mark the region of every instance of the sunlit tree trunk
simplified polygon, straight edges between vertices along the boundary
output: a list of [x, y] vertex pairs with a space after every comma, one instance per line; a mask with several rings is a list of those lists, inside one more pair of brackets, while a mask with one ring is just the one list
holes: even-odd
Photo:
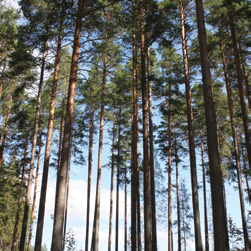
[[62, 251], [66, 250], [65, 249], [66, 232], [67, 223], [68, 209], [69, 194], [69, 190], [70, 174], [71, 160], [72, 144], [72, 140], [71, 138], [70, 154], [69, 159], [68, 176], [67, 183], [66, 200], [65, 217], [64, 222], [63, 239], [63, 246]]
[[61, 156], [61, 161], [59, 173], [58, 178], [58, 184], [56, 193], [55, 206], [55, 210], [53, 230], [52, 244], [51, 249], [54, 251], [62, 251], [63, 239], [63, 228], [65, 207], [67, 176], [68, 178], [68, 169], [70, 145], [72, 130], [72, 122], [73, 118], [74, 102], [76, 83], [77, 78], [78, 62], [80, 43], [81, 32], [82, 16], [85, 0], [78, 0], [78, 7], [73, 47], [71, 67], [69, 86], [68, 93], [66, 113], [65, 122], [63, 142]]
[[27, 251], [29, 251], [31, 247], [31, 243], [33, 228], [34, 216], [36, 203], [37, 189], [38, 182], [39, 170], [40, 160], [42, 145], [42, 144], [43, 125], [44, 125], [43, 123], [42, 128], [40, 133], [39, 142], [39, 149], [37, 159], [37, 166], [35, 179], [34, 190], [33, 200], [31, 213], [30, 224], [29, 234], [28, 243]]
[[189, 143], [190, 164], [191, 176], [192, 193], [193, 205], [194, 226], [195, 236], [195, 250], [202, 251], [202, 244], [200, 224], [199, 205], [198, 190], [197, 179], [196, 158], [194, 138], [193, 114], [192, 109], [191, 93], [189, 67], [187, 48], [187, 41], [185, 25], [185, 14], [182, 0], [179, 0], [180, 6], [181, 25], [182, 37], [182, 43], [183, 61], [185, 77], [186, 100], [187, 108], [188, 133]]
[[26, 236], [28, 221], [29, 210], [31, 197], [33, 175], [35, 156], [36, 145], [37, 141], [38, 127], [39, 117], [41, 102], [41, 98], [43, 82], [44, 78], [45, 64], [47, 48], [47, 39], [44, 43], [44, 49], [43, 53], [41, 70], [40, 77], [38, 93], [37, 98], [36, 110], [35, 117], [33, 134], [32, 145], [30, 164], [26, 194], [25, 206], [23, 220], [22, 231], [20, 241], [19, 249], [20, 251], [24, 251], [25, 245]]
[[56, 56], [55, 63], [53, 81], [51, 96], [49, 115], [49, 119], [48, 124], [46, 141], [45, 152], [43, 171], [41, 190], [39, 208], [37, 226], [35, 244], [35, 251], [40, 251], [42, 246], [42, 242], [43, 230], [44, 220], [45, 208], [47, 188], [49, 169], [50, 156], [51, 144], [53, 130], [54, 114], [55, 110], [56, 96], [58, 80], [58, 75], [59, 67], [61, 52], [62, 34], [63, 20], [63, 12], [62, 10], [58, 39]]
[[210, 69], [210, 65], [207, 48], [206, 32], [205, 28], [204, 17], [203, 5], [202, 0], [196, 0], [196, 9], [197, 17], [198, 33], [200, 49], [201, 66], [202, 72], [203, 85], [206, 122], [207, 134], [208, 148], [211, 184], [213, 215], [214, 237], [214, 250], [219, 251], [226, 250], [226, 228], [227, 228], [225, 220], [224, 204], [223, 193], [223, 186], [222, 173], [220, 165], [220, 158], [218, 149], [217, 130], [216, 115], [215, 108], [213, 100], [212, 83]]

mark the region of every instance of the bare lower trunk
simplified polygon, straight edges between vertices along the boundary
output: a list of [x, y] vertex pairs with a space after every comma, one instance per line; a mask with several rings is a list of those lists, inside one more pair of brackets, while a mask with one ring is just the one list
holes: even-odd
[[124, 232], [125, 230], [124, 235], [124, 250], [127, 251], [127, 169], [125, 165], [125, 207], [124, 209], [125, 213], [124, 211], [125, 215], [125, 219]]
[[24, 177], [25, 170], [26, 160], [28, 145], [28, 137], [27, 137], [25, 145], [25, 148], [23, 161], [22, 172], [20, 186], [20, 190], [18, 202], [18, 208], [16, 216], [15, 224], [13, 233], [13, 237], [12, 242], [11, 251], [15, 251], [16, 250], [17, 242], [18, 225], [19, 225], [20, 212], [21, 206], [23, 189]]
[[31, 156], [30, 163], [29, 173], [28, 178], [28, 182], [26, 194], [25, 206], [23, 220], [22, 231], [20, 241], [19, 249], [20, 251], [24, 251], [25, 245], [26, 236], [28, 221], [29, 209], [31, 197], [32, 184], [33, 176], [34, 163], [35, 159], [35, 154], [37, 139], [38, 127], [39, 117], [41, 102], [41, 98], [44, 75], [45, 65], [46, 56], [47, 44], [47, 39], [44, 43], [44, 48], [42, 62], [42, 63], [39, 86], [37, 100], [36, 109], [34, 126], [32, 144]]
[[137, 193], [134, 191], [137, 191], [137, 161], [138, 157], [137, 150], [137, 114], [138, 110], [137, 103], [138, 102], [137, 97], [137, 55], [136, 44], [135, 25], [135, 21], [133, 24], [133, 70], [133, 101], [132, 122], [132, 159], [131, 180], [131, 246], [132, 250], [136, 250], [137, 244]]
[[152, 249], [151, 223], [150, 199], [149, 178], [148, 152], [148, 135], [147, 102], [146, 81], [145, 58], [145, 39], [144, 35], [143, 6], [142, 1], [140, 4], [140, 16], [141, 38], [141, 69], [142, 97], [142, 103], [143, 125], [143, 158], [144, 180], [144, 223], [145, 247], [145, 251], [151, 251]]
[[72, 138], [71, 140], [70, 152], [69, 161], [68, 176], [67, 183], [66, 200], [66, 204], [64, 224], [63, 237], [63, 246], [62, 251], [66, 250], [65, 249], [66, 232], [67, 223], [68, 209], [69, 193], [69, 187], [70, 175], [71, 159], [72, 143]]
[[[157, 239], [156, 220], [156, 215], [155, 194], [155, 183], [154, 172], [155, 174], [154, 167], [154, 151], [153, 132], [152, 111], [152, 94], [151, 81], [149, 78], [148, 83], [148, 99], [149, 119], [149, 133], [150, 153], [150, 178], [151, 198], [151, 202], [152, 222], [152, 249], [153, 251], [157, 251]], [[148, 77], [152, 76], [151, 75], [151, 71], [150, 52], [150, 47], [148, 47], [147, 52], [147, 67]], [[149, 32], [148, 35], [149, 37]]]
[[[245, 246], [245, 250], [248, 251], [248, 244], [249, 246], [248, 240], [247, 225], [245, 212], [245, 208], [243, 191], [243, 187], [241, 175], [240, 156], [239, 152], [239, 148], [236, 135], [233, 108], [233, 104], [231, 91], [231, 87], [229, 79], [227, 73], [225, 60], [224, 47], [222, 43], [221, 42], [222, 59], [223, 63], [223, 67], [224, 73], [227, 92], [229, 110], [230, 120], [231, 124], [232, 134], [234, 145], [234, 153], [236, 162], [237, 172], [237, 176], [239, 191], [242, 220], [243, 229]], [[220, 30], [220, 25], [218, 22], [219, 32]]]
[[206, 125], [207, 129], [207, 134], [208, 148], [209, 160], [211, 184], [213, 215], [214, 235], [214, 239], [215, 251], [219, 251], [226, 250], [226, 228], [227, 228], [225, 220], [223, 192], [222, 174], [220, 164], [220, 158], [218, 149], [217, 132], [217, 128], [215, 108], [213, 100], [212, 84], [211, 79], [210, 66], [207, 48], [207, 44], [202, 0], [196, 0], [196, 6], [197, 20], [201, 62], [203, 85], [205, 104]]
[[187, 108], [188, 133], [189, 143], [190, 164], [191, 176], [192, 193], [193, 205], [194, 226], [195, 236], [195, 250], [202, 251], [202, 244], [200, 224], [199, 205], [198, 190], [197, 179], [196, 158], [194, 138], [194, 133], [193, 116], [192, 107], [191, 94], [190, 79], [189, 68], [187, 48], [187, 41], [185, 25], [185, 14], [182, 0], [179, 0], [180, 4], [181, 27], [182, 31], [182, 43], [183, 61], [185, 77], [186, 100]]
[[105, 40], [106, 45], [104, 54], [103, 69], [102, 91], [101, 104], [100, 126], [99, 143], [98, 164], [97, 176], [96, 195], [94, 219], [92, 236], [91, 251], [96, 251], [98, 250], [99, 240], [99, 232], [100, 212], [100, 202], [101, 182], [101, 169], [102, 155], [103, 135], [104, 116], [105, 96], [106, 75], [106, 63], [108, 39], [106, 37], [106, 42]]
[[36, 202], [37, 189], [38, 181], [39, 170], [40, 160], [42, 145], [42, 137], [43, 129], [42, 127], [41, 132], [39, 139], [39, 149], [37, 159], [37, 165], [35, 181], [34, 190], [33, 200], [31, 214], [30, 224], [29, 235], [27, 251], [29, 251], [31, 246], [31, 242], [33, 229], [33, 225], [34, 217]]
[[176, 138], [177, 138], [176, 132], [176, 128], [174, 132], [175, 134], [175, 154], [176, 172], [176, 187], [177, 205], [177, 215], [178, 233], [178, 241], [177, 239], [178, 245], [178, 251], [181, 251], [181, 229], [180, 212], [180, 207], [179, 190], [179, 180], [178, 163], [178, 153], [177, 142]]
[[93, 146], [93, 142], [94, 124], [94, 113], [95, 107], [94, 98], [92, 98], [92, 105], [90, 119], [89, 138], [89, 146], [88, 165], [88, 176], [87, 195], [87, 203], [86, 222], [86, 235], [85, 246], [85, 250], [88, 250], [89, 236], [89, 223], [90, 205], [91, 186], [91, 182], [92, 164], [92, 160]]
[[53, 128], [54, 114], [55, 109], [56, 97], [58, 77], [58, 73], [60, 60], [61, 50], [62, 35], [63, 17], [63, 13], [61, 18], [60, 25], [60, 33], [58, 36], [58, 40], [57, 49], [54, 72], [52, 89], [50, 106], [49, 117], [47, 132], [47, 137], [45, 149], [44, 165], [43, 170], [42, 182], [40, 198], [38, 217], [35, 245], [35, 251], [41, 251], [43, 231], [44, 220], [45, 208], [47, 188], [49, 169], [50, 153]]
[[171, 156], [172, 152], [171, 145], [171, 106], [170, 102], [171, 96], [171, 82], [169, 85], [168, 110], [168, 251], [173, 251], [173, 239], [172, 220], [172, 209], [171, 190]]
[[204, 222], [205, 230], [205, 250], [208, 251], [209, 251], [209, 242], [208, 227], [207, 210], [207, 204], [206, 181], [205, 173], [204, 156], [204, 152], [203, 137], [203, 133], [201, 128], [200, 132], [201, 142], [201, 162], [202, 166], [203, 184], [203, 188], [204, 206]]
[[72, 130], [72, 122], [73, 118], [74, 102], [76, 83], [77, 78], [78, 62], [80, 43], [81, 32], [82, 16], [85, 1], [78, 0], [78, 9], [74, 39], [71, 68], [70, 79], [69, 84], [67, 104], [66, 112], [64, 133], [62, 150], [61, 155], [61, 161], [59, 173], [58, 178], [58, 184], [56, 192], [55, 207], [55, 212], [53, 230], [52, 245], [51, 249], [54, 251], [62, 251], [63, 241], [63, 225], [65, 217], [65, 208], [66, 190], [68, 174], [68, 169], [70, 145]]
[[119, 122], [118, 139], [118, 152], [117, 169], [117, 182], [116, 199], [116, 215], [115, 238], [115, 251], [118, 251], [119, 233], [119, 194], [120, 174], [120, 157], [121, 159], [120, 153], [120, 149], [121, 131], [121, 106], [120, 104], [119, 115]]
[[111, 181], [110, 198], [110, 209], [109, 224], [109, 228], [108, 245], [108, 251], [111, 251], [111, 247], [112, 233], [112, 223], [113, 205], [113, 187], [114, 169], [114, 154], [115, 136], [115, 110], [114, 108], [113, 125], [113, 131], [112, 148], [112, 156], [111, 173]]

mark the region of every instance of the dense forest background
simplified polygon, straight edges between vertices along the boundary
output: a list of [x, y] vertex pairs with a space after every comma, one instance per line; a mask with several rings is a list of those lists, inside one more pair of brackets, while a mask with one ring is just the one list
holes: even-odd
[[0, 0], [0, 250], [51, 250], [55, 251], [70, 250], [184, 250], [249, 250], [251, 242], [248, 237], [250, 217], [247, 208], [250, 197], [248, 180], [250, 173], [251, 150], [249, 109], [251, 100], [249, 83], [248, 16], [250, 10], [247, 2], [243, 0], [167, 0], [159, 1], [151, 0], [129, 1], [107, 0], [92, 1], [78, 0], [32, 0], [6, 1]]

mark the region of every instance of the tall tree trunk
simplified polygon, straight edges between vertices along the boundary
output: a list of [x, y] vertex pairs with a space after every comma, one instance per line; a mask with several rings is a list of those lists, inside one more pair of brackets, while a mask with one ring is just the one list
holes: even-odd
[[69, 85], [66, 112], [64, 133], [62, 150], [61, 155], [61, 161], [59, 173], [58, 178], [58, 185], [56, 193], [54, 223], [53, 227], [52, 248], [50, 248], [54, 251], [62, 251], [62, 247], [63, 241], [62, 237], [63, 231], [63, 227], [65, 207], [67, 177], [69, 158], [70, 145], [72, 129], [72, 125], [74, 105], [74, 100], [76, 84], [78, 65], [78, 61], [80, 45], [81, 29], [82, 20], [82, 16], [85, 0], [78, 0], [78, 8], [75, 31], [73, 48], [71, 68]]
[[10, 104], [9, 104], [7, 113], [5, 123], [5, 127], [3, 135], [2, 142], [0, 148], [0, 168], [2, 165], [3, 155], [4, 151], [5, 143], [7, 137], [8, 129], [8, 123], [10, 115], [11, 108], [12, 104], [12, 95], [14, 90], [15, 84], [15, 79], [12, 84], [12, 88], [9, 101]]
[[[148, 99], [149, 119], [149, 133], [150, 153], [150, 180], [151, 198], [151, 202], [152, 222], [152, 249], [153, 251], [157, 251], [157, 239], [156, 220], [156, 216], [155, 187], [155, 180], [154, 175], [155, 171], [154, 166], [154, 151], [153, 132], [152, 111], [152, 98], [151, 77], [151, 67], [150, 56], [151, 58], [150, 51], [150, 47], [148, 47], [147, 50], [147, 70], [149, 79], [148, 82]], [[147, 34], [149, 41], [149, 31]]]
[[204, 156], [204, 152], [203, 137], [203, 133], [201, 128], [200, 130], [201, 148], [201, 163], [202, 167], [203, 183], [203, 189], [204, 207], [204, 218], [205, 236], [205, 250], [208, 251], [209, 251], [209, 242], [208, 227], [207, 210], [207, 204], [206, 181], [205, 173]]
[[120, 158], [121, 158], [120, 154], [120, 150], [121, 146], [120, 147], [121, 135], [121, 103], [120, 106], [119, 113], [119, 117], [118, 124], [119, 122], [118, 137], [118, 146], [117, 171], [117, 181], [116, 198], [116, 224], [115, 229], [116, 227], [115, 234], [115, 251], [118, 251], [119, 233], [119, 193], [120, 175]]
[[172, 220], [172, 210], [171, 191], [171, 156], [172, 152], [171, 145], [171, 106], [170, 102], [171, 98], [171, 82], [169, 85], [169, 96], [167, 101], [168, 103], [168, 251], [173, 251], [173, 239]]
[[60, 60], [61, 50], [63, 22], [64, 13], [63, 11], [64, 7], [62, 6], [60, 23], [58, 39], [57, 50], [55, 62], [52, 90], [49, 114], [49, 118], [47, 132], [47, 137], [45, 149], [44, 165], [43, 170], [42, 182], [40, 198], [37, 226], [35, 244], [35, 251], [41, 251], [43, 231], [44, 220], [45, 208], [47, 188], [49, 169], [50, 153], [53, 128], [54, 115], [55, 109], [56, 97], [58, 77], [59, 66]]
[[[239, 150], [235, 128], [234, 114], [233, 111], [233, 103], [232, 99], [230, 82], [227, 73], [225, 59], [224, 47], [221, 41], [222, 60], [226, 86], [228, 101], [229, 111], [231, 126], [232, 134], [234, 145], [234, 153], [236, 162], [237, 172], [237, 176], [239, 192], [240, 200], [240, 205], [242, 218], [243, 232], [244, 234], [245, 250], [248, 251], [248, 247], [249, 243], [248, 240], [247, 225], [245, 212], [245, 208], [243, 191], [243, 187], [241, 175], [240, 157]], [[218, 21], [218, 28], [220, 33], [220, 25]]]
[[88, 176], [87, 195], [87, 203], [86, 222], [86, 233], [85, 246], [85, 250], [88, 250], [89, 238], [89, 222], [90, 208], [90, 204], [91, 186], [91, 180], [92, 166], [92, 162], [93, 144], [94, 124], [94, 114], [95, 106], [94, 97], [92, 97], [92, 105], [90, 117], [89, 137], [89, 145], [88, 164]]
[[149, 251], [152, 250], [151, 224], [150, 197], [149, 181], [149, 177], [148, 154], [148, 135], [147, 102], [146, 80], [145, 57], [145, 53], [146, 55], [145, 47], [144, 24], [144, 15], [143, 4], [144, 3], [140, 2], [140, 16], [141, 38], [141, 73], [142, 95], [142, 103], [143, 125], [143, 157], [144, 179], [144, 223], [145, 247], [145, 251]]
[[197, 20], [200, 51], [202, 74], [205, 105], [206, 124], [207, 132], [208, 150], [210, 171], [212, 199], [213, 215], [214, 235], [214, 239], [215, 251], [219, 251], [226, 250], [226, 228], [227, 228], [225, 220], [223, 192], [223, 188], [222, 173], [220, 165], [220, 158], [218, 149], [217, 130], [215, 107], [214, 105], [213, 98], [211, 78], [209, 58], [208, 56], [206, 36], [205, 25], [204, 20], [203, 5], [202, 0], [196, 0], [196, 6]]
[[65, 104], [66, 88], [66, 71], [65, 69], [64, 83], [64, 87], [62, 100], [61, 105], [61, 117], [60, 128], [59, 139], [58, 154], [58, 158], [57, 169], [58, 173], [59, 173], [61, 157], [62, 144], [63, 134], [64, 125], [65, 115], [64, 116], [65, 112]]
[[[137, 161], [138, 157], [137, 150], [137, 114], [138, 110], [137, 105], [138, 100], [137, 99], [137, 57], [136, 40], [135, 27], [135, 23], [133, 20], [133, 70], [133, 101], [132, 122], [132, 159], [131, 180], [131, 246], [132, 250], [136, 250], [137, 244], [137, 230], [136, 232], [137, 226], [137, 193], [134, 192], [137, 191], [137, 179], [136, 181], [137, 175], [136, 176], [137, 170]], [[133, 14], [135, 15], [134, 11]], [[135, 2], [134, 5], [135, 7]]]
[[33, 200], [31, 213], [30, 224], [29, 234], [28, 243], [27, 251], [29, 251], [31, 247], [31, 243], [33, 228], [34, 215], [35, 211], [36, 201], [37, 190], [38, 180], [39, 170], [40, 160], [42, 145], [42, 137], [44, 124], [43, 123], [42, 128], [40, 133], [39, 142], [39, 149], [37, 159], [37, 165], [35, 181], [34, 190]]
[[246, 89], [246, 95], [248, 99], [249, 107], [251, 107], [251, 96], [249, 94], [249, 88], [248, 77], [248, 73], [246, 67], [245, 58], [244, 60], [242, 49], [241, 43], [240, 41], [238, 42], [239, 48], [239, 49], [241, 60], [243, 75], [244, 80]]
[[108, 40], [106, 37], [105, 44], [104, 58], [103, 65], [103, 73], [102, 86], [101, 105], [100, 126], [99, 143], [98, 164], [97, 176], [96, 195], [95, 207], [94, 218], [93, 229], [92, 236], [91, 251], [96, 251], [98, 250], [99, 240], [99, 233], [100, 213], [100, 202], [101, 182], [101, 169], [102, 155], [103, 135], [104, 116], [105, 96], [106, 77], [106, 73], [107, 53]]
[[[125, 165], [125, 188], [124, 186], [125, 190], [125, 207], [124, 209], [125, 217], [124, 232], [125, 230], [124, 235], [124, 250], [127, 251], [127, 168]], [[126, 164], [126, 161], [125, 162]]]
[[178, 233], [178, 251], [181, 251], [181, 229], [180, 212], [180, 207], [179, 190], [179, 180], [178, 163], [178, 153], [177, 140], [176, 129], [174, 129], [175, 141], [175, 154], [176, 172], [176, 185], [177, 207], [177, 215]]
[[25, 170], [26, 160], [28, 145], [28, 135], [25, 143], [25, 147], [23, 160], [22, 173], [21, 175], [20, 190], [18, 202], [18, 208], [16, 216], [14, 229], [13, 233], [13, 237], [12, 242], [11, 251], [15, 251], [16, 250], [17, 242], [17, 237], [19, 221], [21, 206], [23, 189], [24, 177]]
[[114, 170], [114, 155], [115, 137], [115, 128], [116, 112], [114, 108], [113, 123], [113, 131], [112, 148], [112, 156], [111, 173], [111, 180], [110, 197], [110, 209], [109, 224], [109, 228], [108, 245], [108, 251], [111, 251], [112, 232], [112, 224], [113, 206], [113, 188]]
[[241, 106], [243, 123], [247, 148], [249, 164], [251, 163], [251, 147], [249, 143], [249, 139], [248, 122], [248, 117], [244, 95], [243, 81], [241, 68], [239, 52], [237, 46], [236, 36], [235, 33], [235, 29], [233, 21], [231, 17], [229, 17], [229, 25], [230, 27], [232, 40], [234, 52], [235, 61], [237, 77], [239, 93], [240, 97], [240, 102]]
[[67, 223], [68, 209], [69, 193], [69, 188], [70, 174], [71, 160], [72, 144], [72, 139], [71, 137], [70, 154], [69, 159], [68, 176], [67, 183], [66, 200], [66, 204], [64, 224], [63, 237], [63, 246], [62, 251], [66, 250], [65, 249], [66, 232]]
[[[249, 169], [246, 168], [246, 160], [245, 156], [246, 158], [243, 145], [242, 143], [241, 146], [242, 158], [243, 164], [243, 168], [246, 182], [247, 192], [248, 196], [250, 194], [249, 191], [250, 191], [249, 188], [248, 175]], [[237, 135], [240, 137], [237, 137], [238, 142], [242, 142], [243, 142], [242, 137], [242, 135]], [[239, 143], [237, 144], [240, 145]]]
[[189, 143], [190, 166], [191, 174], [192, 195], [193, 203], [194, 228], [195, 234], [195, 250], [200, 251], [203, 249], [202, 244], [200, 224], [199, 205], [198, 190], [197, 179], [196, 158], [194, 138], [193, 112], [192, 111], [191, 91], [190, 82], [189, 66], [187, 48], [187, 39], [185, 25], [185, 13], [182, 0], [179, 0], [180, 6], [181, 25], [182, 35], [182, 43], [183, 61], [185, 77], [186, 100], [187, 108], [188, 133]]
[[23, 220], [22, 231], [20, 241], [19, 249], [20, 251], [24, 251], [25, 246], [26, 236], [28, 221], [29, 209], [31, 197], [32, 184], [35, 155], [36, 145], [37, 141], [38, 127], [39, 117], [41, 102], [41, 98], [43, 82], [44, 77], [45, 65], [47, 46], [47, 39], [44, 43], [44, 48], [42, 60], [42, 64], [40, 78], [38, 93], [37, 100], [35, 118], [33, 134], [32, 145], [31, 155], [29, 173], [28, 178], [28, 182], [26, 194], [25, 206]]

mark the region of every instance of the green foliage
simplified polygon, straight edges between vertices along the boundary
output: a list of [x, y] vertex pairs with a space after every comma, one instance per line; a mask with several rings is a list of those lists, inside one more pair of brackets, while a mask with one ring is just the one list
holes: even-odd
[[[18, 201], [20, 190], [20, 182], [19, 177], [20, 175], [21, 161], [16, 158], [14, 155], [9, 162], [2, 166], [0, 170], [0, 250], [10, 250], [12, 239], [16, 215], [18, 208]], [[22, 215], [23, 209], [23, 204], [20, 210], [20, 215]], [[19, 234], [21, 230], [19, 223]]]

